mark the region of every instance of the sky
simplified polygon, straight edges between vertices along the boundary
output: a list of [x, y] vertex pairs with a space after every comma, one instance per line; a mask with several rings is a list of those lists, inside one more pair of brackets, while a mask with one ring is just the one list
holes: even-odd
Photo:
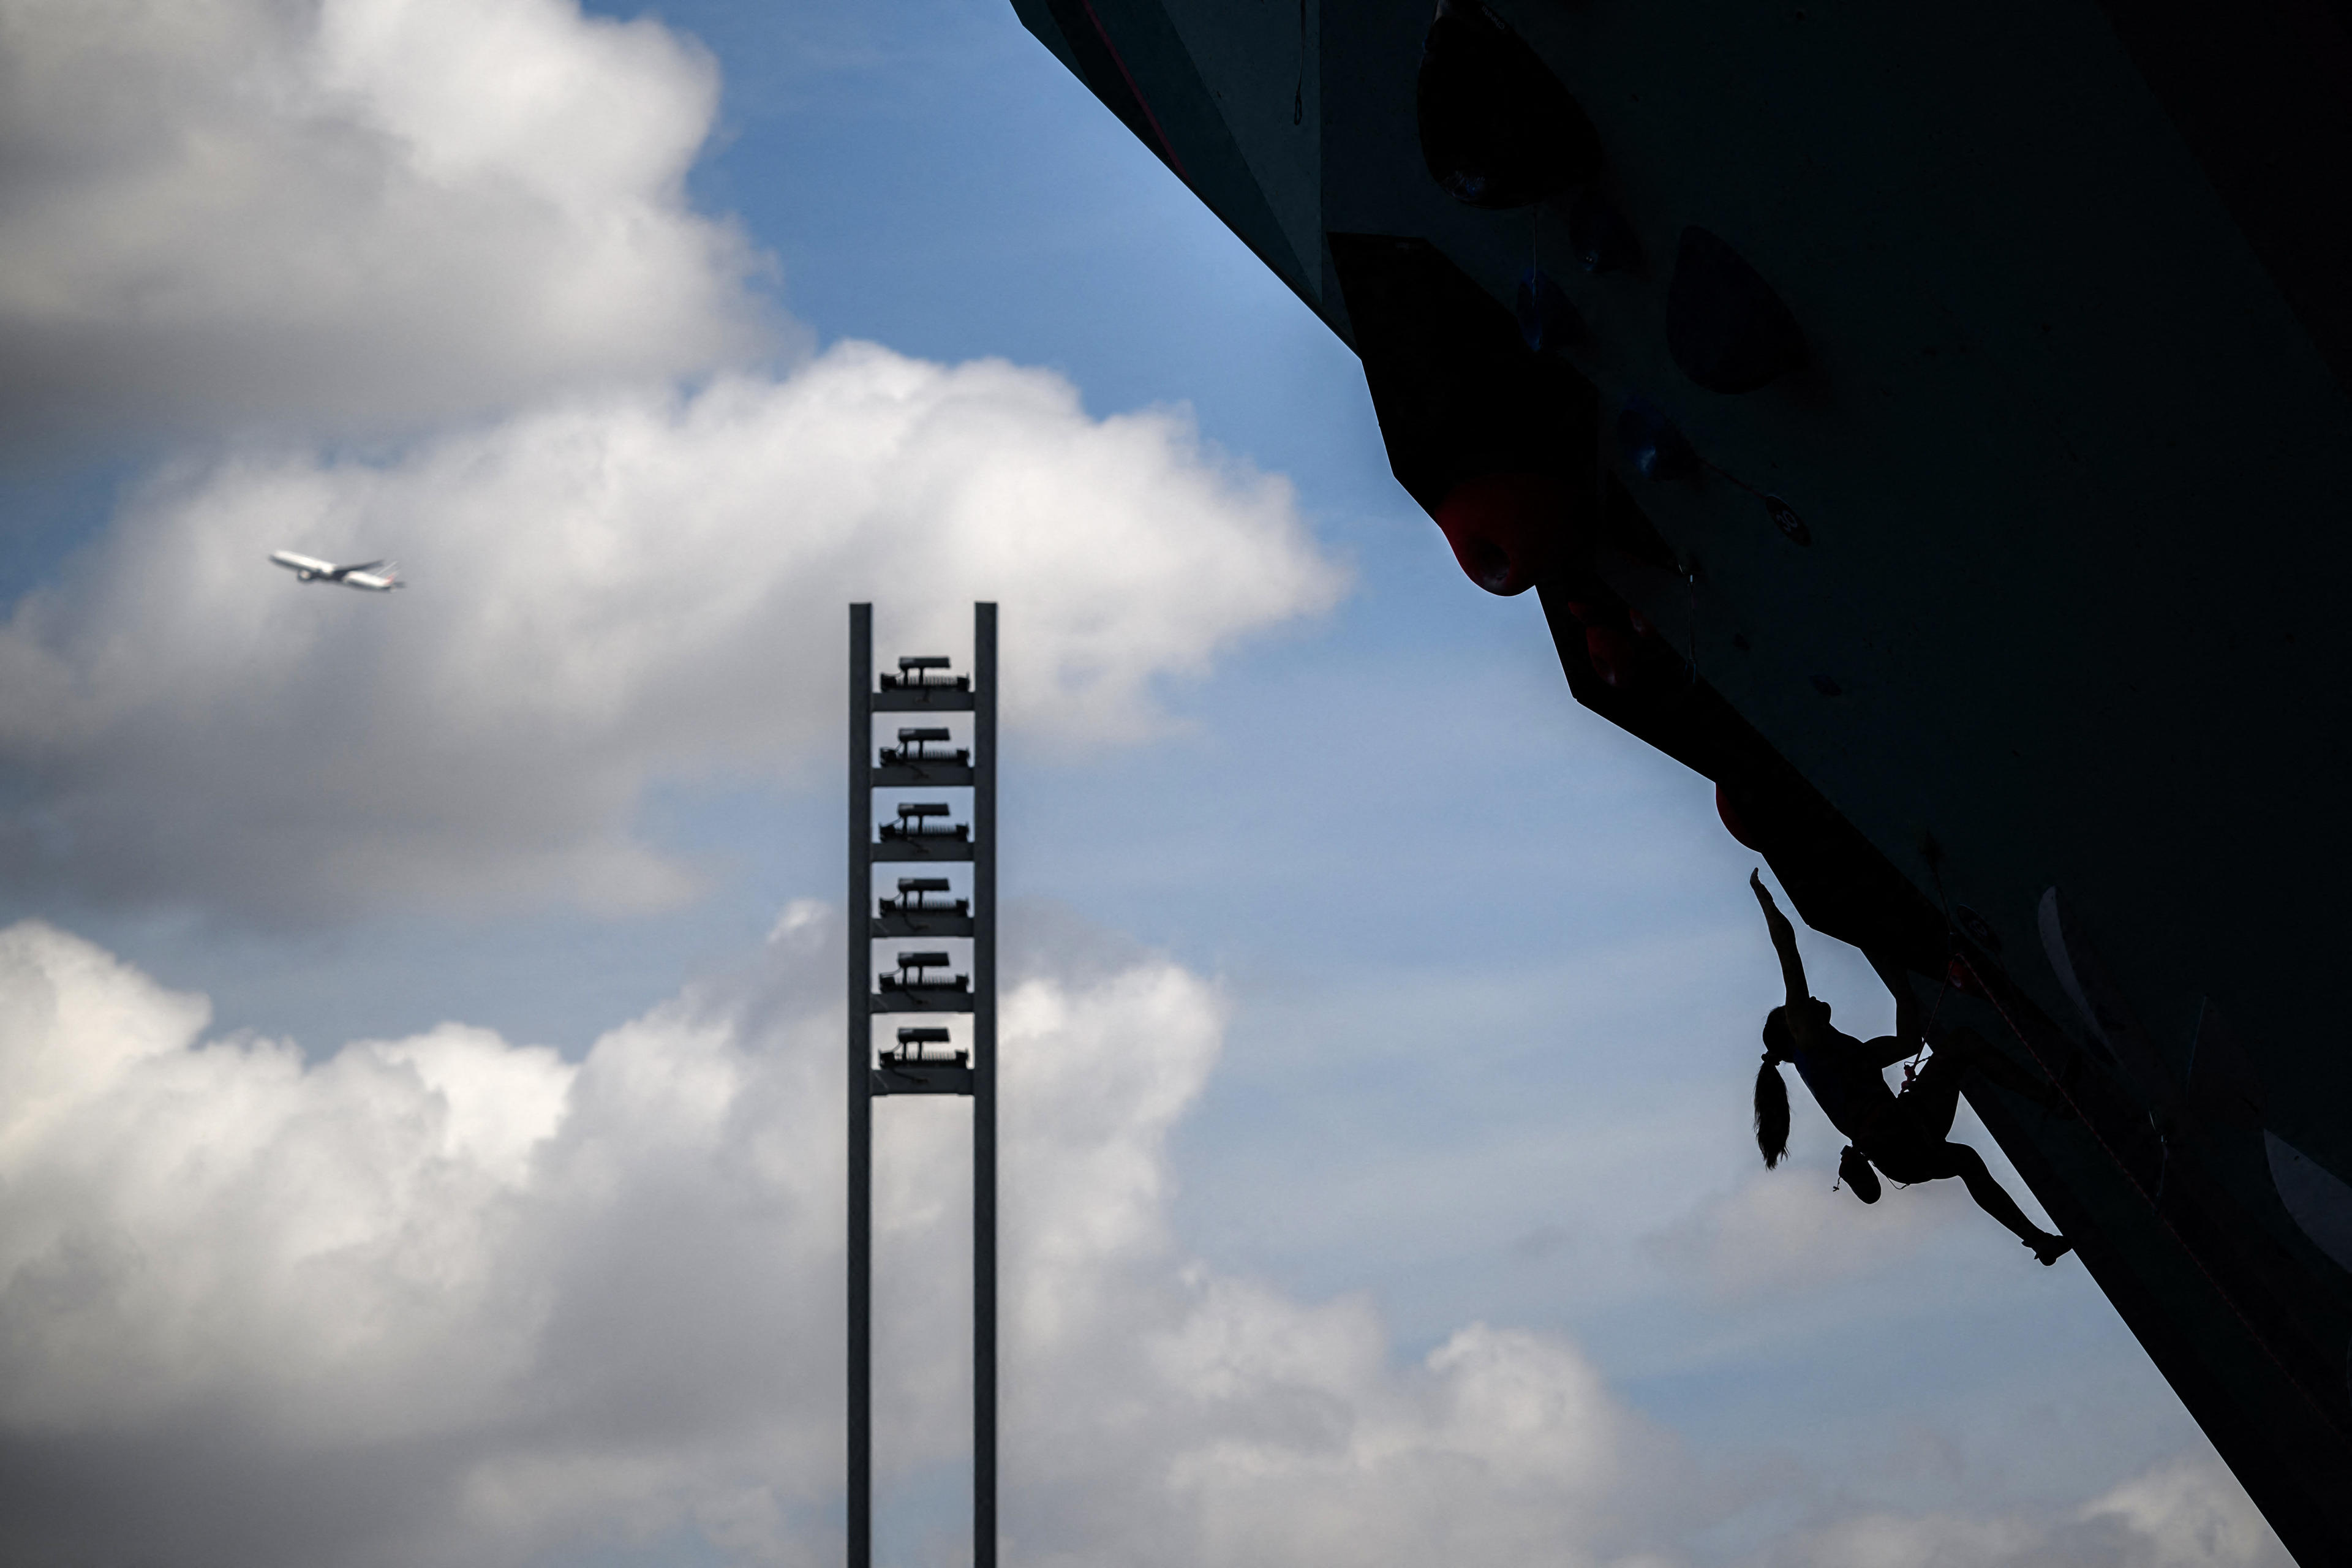
[[[971, 602], [1003, 606], [1004, 1557], [1016, 1563], [2242, 1567], [2286, 1559], [2078, 1263], [2044, 1270], [1946, 1183], [1865, 1207], [1832, 1188], [1838, 1138], [1801, 1095], [1790, 1163], [1766, 1173], [1748, 1136], [1756, 1026], [1778, 976], [1709, 786], [1574, 705], [1533, 600], [1483, 595], [1390, 477], [1354, 360], [992, 0], [587, 7], [563, 0], [0, 0], [0, 1556], [13, 1563], [656, 1567], [835, 1563], [841, 1551], [841, 695], [846, 603], [875, 602], [879, 651], [968, 654]], [[886, 1104], [877, 1152], [877, 1553], [903, 1568], [966, 1561], [962, 1106]], [[1859, 958], [1808, 933], [1814, 987], [1862, 1034], [1893, 1011]], [[398, 558], [409, 587], [383, 597], [299, 585], [264, 557]]]

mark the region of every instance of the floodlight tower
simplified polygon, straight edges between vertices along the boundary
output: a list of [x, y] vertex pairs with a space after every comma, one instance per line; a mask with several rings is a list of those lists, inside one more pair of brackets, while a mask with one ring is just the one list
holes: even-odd
[[[954, 676], [944, 656], [901, 657], [897, 671], [874, 679], [871, 605], [850, 606], [848, 930], [847, 1568], [872, 1568], [871, 1458], [872, 1108], [875, 1098], [906, 1094], [961, 1095], [972, 1100], [973, 1434], [973, 1568], [994, 1568], [996, 1561], [996, 1077], [995, 911], [996, 605], [975, 605], [973, 670]], [[972, 744], [959, 750], [946, 726], [899, 727], [895, 744], [876, 745], [874, 715], [972, 713]], [[898, 1027], [895, 1045], [876, 1053], [873, 1018], [905, 1014], [971, 1016], [971, 1050], [952, 1051], [944, 1022]], [[959, 824], [947, 802], [924, 800], [898, 805], [892, 820], [877, 822], [874, 790], [911, 787], [970, 791], [970, 816]], [[894, 895], [877, 896], [873, 871], [877, 863], [971, 867], [968, 897], [956, 898], [948, 876], [900, 876]], [[969, 973], [954, 973], [947, 951], [894, 950], [889, 971], [874, 970], [874, 942], [955, 940], [972, 942]]]

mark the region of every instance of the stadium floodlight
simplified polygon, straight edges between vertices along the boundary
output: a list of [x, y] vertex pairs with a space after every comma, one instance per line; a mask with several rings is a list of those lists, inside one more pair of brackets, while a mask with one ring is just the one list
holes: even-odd
[[935, 802], [903, 803], [896, 808], [898, 820], [894, 823], [887, 822], [879, 826], [884, 840], [904, 841], [910, 840], [937, 842], [940, 840], [966, 839], [970, 833], [970, 825], [946, 821], [952, 809], [948, 804]]
[[898, 729], [897, 747], [884, 746], [878, 757], [883, 767], [950, 762], [959, 766], [969, 766], [971, 753], [969, 748], [957, 748], [949, 755], [932, 752], [930, 746], [947, 746], [952, 740], [951, 731], [945, 727], [915, 727]]
[[898, 674], [882, 674], [881, 685], [884, 689], [918, 690], [935, 692], [969, 689], [971, 679], [969, 675], [952, 675], [948, 672], [951, 660], [947, 656], [910, 656], [899, 658]]
[[896, 958], [897, 969], [877, 973], [877, 983], [885, 993], [913, 993], [928, 994], [965, 992], [969, 984], [969, 975], [954, 974], [951, 979], [935, 978], [930, 972], [947, 969], [951, 961], [949, 953], [935, 952], [900, 952]]
[[[947, 1046], [950, 1038], [950, 1031], [944, 1027], [929, 1026], [926, 1027], [901, 1027], [897, 1030], [897, 1048], [884, 1053], [885, 1062], [901, 1066], [913, 1065], [919, 1066], [940, 1059], [930, 1058], [927, 1047], [933, 1046]], [[951, 1059], [956, 1066], [961, 1067], [968, 1063], [969, 1052], [954, 1051]]]
[[[944, 877], [904, 877], [898, 879], [898, 897], [880, 899], [878, 907], [884, 915], [924, 915], [928, 914], [964, 916], [970, 912], [969, 899], [949, 899], [952, 883]], [[898, 934], [909, 935], [932, 933], [919, 931], [906, 931]], [[969, 934], [949, 931], [939, 934]], [[933, 895], [940, 895], [939, 902], [932, 901]]]

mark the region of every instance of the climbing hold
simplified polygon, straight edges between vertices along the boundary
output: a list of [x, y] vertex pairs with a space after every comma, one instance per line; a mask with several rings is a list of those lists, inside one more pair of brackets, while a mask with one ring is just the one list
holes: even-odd
[[1800, 515], [1785, 500], [1775, 495], [1765, 495], [1763, 503], [1769, 518], [1783, 534], [1798, 545], [1810, 545], [1811, 539], [1809, 528]]
[[1618, 688], [1633, 683], [1642, 655], [1641, 646], [1630, 626], [1642, 628], [1644, 625], [1637, 612], [1613, 602], [1568, 602], [1565, 606], [1570, 616], [1583, 626], [1585, 648], [1595, 675], [1606, 685]]
[[1971, 939], [1989, 952], [1997, 956], [2003, 946], [1999, 933], [1982, 915], [1966, 904], [1955, 904], [1952, 909], [1952, 917], [1955, 924]]
[[1559, 352], [1584, 333], [1583, 321], [1563, 290], [1540, 269], [1531, 268], [1522, 274], [1517, 292], [1516, 313], [1520, 333], [1530, 350], [1539, 353]]
[[2266, 1158], [2274, 1187], [2284, 1206], [2305, 1236], [2339, 1267], [2352, 1273], [2352, 1185], [2266, 1127], [2263, 1131]]
[[1580, 266], [1589, 273], [1604, 273], [1633, 268], [1639, 259], [1639, 249], [1631, 228], [1612, 205], [1597, 192], [1582, 189], [1571, 200], [1568, 216], [1570, 247]]
[[1743, 847], [1759, 853], [1763, 853], [1761, 846], [1724, 786], [1718, 783], [1716, 791], [1716, 803], [1719, 817], [1727, 832]]
[[1665, 413], [1638, 395], [1630, 396], [1618, 422], [1618, 439], [1629, 465], [1645, 479], [1664, 480], [1686, 477], [1697, 471], [1697, 453]]
[[1442, 0], [1424, 43], [1416, 91], [1417, 129], [1431, 176], [1455, 199], [1484, 209], [1526, 206], [1591, 181], [1601, 167], [1598, 134], [1576, 100], [1525, 41], [1479, 0]]
[[1755, 390], [1804, 363], [1806, 352], [1802, 334], [1790, 312], [1767, 282], [1721, 238], [1696, 226], [1684, 229], [1665, 308], [1668, 350], [1678, 366], [1700, 387], [1735, 395]]
[[1488, 592], [1507, 596], [1523, 592], [1538, 582], [1561, 548], [1568, 528], [1568, 501], [1565, 489], [1550, 475], [1522, 472], [1485, 475], [1459, 483], [1447, 493], [1436, 510], [1436, 520], [1465, 574]]
[[1639, 653], [1638, 646], [1630, 631], [1618, 626], [1605, 624], [1587, 626], [1585, 634], [1586, 651], [1595, 674], [1604, 684], [1616, 689], [1630, 686], [1634, 679]]

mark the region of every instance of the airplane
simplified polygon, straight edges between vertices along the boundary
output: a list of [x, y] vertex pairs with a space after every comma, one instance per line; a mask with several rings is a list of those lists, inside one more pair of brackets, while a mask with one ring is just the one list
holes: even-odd
[[395, 564], [383, 560], [343, 566], [289, 551], [275, 551], [268, 556], [272, 563], [294, 572], [299, 582], [322, 581], [372, 592], [387, 592], [404, 586], [399, 579]]

